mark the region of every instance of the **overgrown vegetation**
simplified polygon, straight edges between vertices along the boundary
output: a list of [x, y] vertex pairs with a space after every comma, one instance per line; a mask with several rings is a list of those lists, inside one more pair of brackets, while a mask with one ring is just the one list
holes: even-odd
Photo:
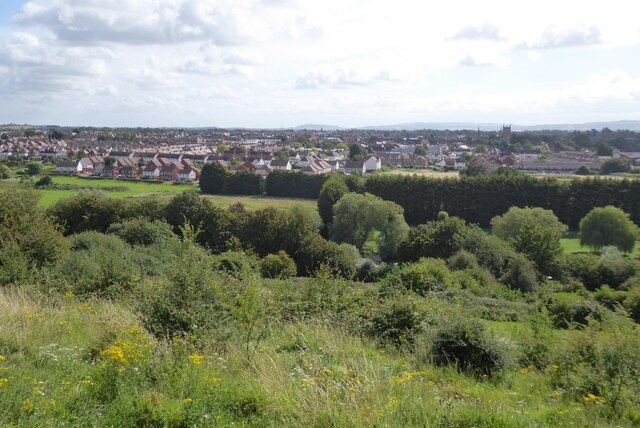
[[[328, 241], [319, 234], [324, 224], [317, 213], [298, 209], [224, 210], [193, 192], [181, 193], [166, 204], [123, 201], [86, 195], [62, 202], [47, 211], [38, 210], [34, 192], [8, 191], [0, 194], [0, 426], [637, 426], [640, 421], [640, 333], [640, 268], [637, 261], [609, 246], [598, 253], [562, 255], [557, 249], [557, 232], [565, 228], [547, 212], [525, 209], [501, 213], [493, 222], [495, 235], [441, 211], [433, 221], [412, 228], [399, 243], [397, 254], [385, 253], [386, 263], [361, 259], [355, 246]], [[531, 239], [548, 233], [541, 249]], [[366, 233], [384, 246], [384, 234]], [[346, 196], [347, 192], [332, 204], [332, 214]], [[391, 205], [389, 217], [403, 213]], [[351, 192], [358, 183], [344, 183]], [[371, 230], [384, 229], [374, 222]]]

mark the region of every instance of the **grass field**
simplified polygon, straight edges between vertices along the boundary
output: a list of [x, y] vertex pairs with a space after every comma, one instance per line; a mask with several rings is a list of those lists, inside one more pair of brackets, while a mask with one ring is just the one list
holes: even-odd
[[[585, 247], [581, 246], [578, 236], [578, 232], [572, 231], [567, 234], [567, 237], [561, 239], [561, 243], [564, 253], [568, 254], [571, 253], [588, 253], [593, 251], [589, 247]], [[640, 257], [640, 242], [638, 242], [635, 247], [630, 256], [636, 257]]]
[[[54, 183], [58, 185], [69, 185], [75, 187], [71, 190], [55, 189], [37, 190], [41, 197], [39, 203], [40, 207], [48, 207], [61, 200], [76, 196], [82, 189], [95, 190], [101, 190], [106, 189], [105, 194], [113, 198], [141, 198], [150, 197], [167, 200], [179, 193], [188, 190], [200, 191], [197, 185], [176, 185], [169, 183], [163, 183], [126, 181], [111, 179], [90, 179], [67, 176], [52, 176]], [[248, 211], [267, 207], [286, 208], [297, 205], [316, 210], [316, 200], [288, 198], [280, 198], [263, 196], [227, 195], [205, 195], [215, 205], [227, 207], [240, 201]], [[1, 182], [3, 187], [15, 185], [17, 181], [10, 180]], [[113, 191], [114, 188], [121, 188], [121, 191]]]

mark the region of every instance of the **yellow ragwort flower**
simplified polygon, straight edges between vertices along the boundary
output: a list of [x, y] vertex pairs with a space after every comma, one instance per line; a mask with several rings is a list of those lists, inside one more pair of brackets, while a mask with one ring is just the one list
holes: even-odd
[[205, 357], [201, 355], [193, 354], [188, 356], [188, 360], [193, 364], [196, 365], [200, 365], [203, 361]]

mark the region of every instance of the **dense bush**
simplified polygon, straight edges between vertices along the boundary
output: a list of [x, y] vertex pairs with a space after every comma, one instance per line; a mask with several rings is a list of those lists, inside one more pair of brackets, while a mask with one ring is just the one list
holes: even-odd
[[623, 303], [625, 308], [629, 313], [629, 315], [633, 318], [635, 322], [640, 323], [640, 287], [637, 286], [631, 289], [630, 289]]
[[422, 257], [449, 258], [462, 249], [463, 243], [468, 232], [469, 228], [464, 221], [456, 217], [444, 216], [439, 220], [429, 222], [411, 229], [406, 240], [400, 246], [398, 251], [400, 260], [405, 261], [415, 261]]
[[536, 270], [532, 262], [528, 260], [525, 256], [518, 254], [510, 260], [506, 272], [500, 277], [500, 281], [509, 286], [510, 288], [524, 292], [534, 291], [539, 285]]
[[314, 233], [309, 235], [301, 244], [300, 248], [292, 255], [295, 261], [298, 269], [298, 273], [303, 276], [313, 276], [321, 267], [325, 266], [331, 271], [345, 278], [350, 278], [354, 275], [356, 261], [353, 256], [351, 249], [344, 245], [340, 245], [324, 239], [318, 234]]
[[434, 363], [438, 365], [454, 365], [461, 371], [472, 373], [478, 376], [486, 375], [490, 377], [500, 372], [506, 365], [506, 359], [502, 351], [494, 340], [486, 334], [485, 330], [480, 323], [459, 320], [452, 323], [443, 324], [435, 336], [432, 349]]
[[259, 267], [262, 277], [267, 278], [273, 278], [286, 279], [295, 276], [297, 272], [296, 266], [294, 260], [283, 251], [280, 251], [276, 254], [270, 254], [259, 261]]
[[371, 338], [384, 344], [391, 344], [396, 346], [405, 345], [411, 345], [414, 341], [416, 336], [421, 330], [421, 323], [416, 311], [415, 303], [410, 298], [404, 297], [399, 298], [385, 299], [375, 308], [373, 313], [367, 314], [367, 318], [365, 332]]
[[317, 203], [318, 207], [318, 211], [321, 218], [325, 225], [329, 225], [333, 220], [333, 207], [340, 199], [343, 195], [349, 192], [349, 189], [340, 175], [333, 175], [325, 181], [319, 194]]
[[265, 181], [265, 193], [270, 196], [317, 199], [324, 182], [330, 176], [326, 175], [311, 175], [300, 172], [294, 172], [280, 171], [276, 170], [271, 172], [267, 177]]
[[421, 259], [419, 263], [407, 264], [401, 266], [393, 270], [384, 278], [381, 288], [384, 293], [388, 294], [395, 290], [399, 289], [410, 290], [420, 295], [424, 296], [431, 292], [445, 291], [451, 288], [453, 284], [452, 277], [444, 261], [437, 259]]
[[138, 218], [119, 223], [114, 223], [107, 229], [107, 233], [116, 235], [124, 241], [131, 245], [140, 245], [147, 246], [156, 244], [161, 245], [166, 244], [171, 240], [176, 238], [170, 225], [163, 221], [152, 221], [142, 218]]
[[556, 293], [548, 304], [547, 309], [555, 327], [560, 328], [569, 328], [575, 325], [584, 326], [588, 324], [589, 319], [596, 321], [601, 320], [603, 315], [603, 308], [597, 303], [576, 294], [562, 293]]
[[59, 201], [50, 209], [53, 219], [57, 224], [61, 225], [66, 235], [88, 231], [106, 232], [111, 224], [121, 221], [123, 217], [124, 207], [125, 203], [119, 200], [114, 200], [103, 195], [95, 194], [88, 194], [84, 195], [78, 195], [71, 198]]

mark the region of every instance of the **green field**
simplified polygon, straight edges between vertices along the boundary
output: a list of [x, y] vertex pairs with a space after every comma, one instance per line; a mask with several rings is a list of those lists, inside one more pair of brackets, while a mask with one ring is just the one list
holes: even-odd
[[[567, 234], [567, 237], [561, 239], [561, 243], [563, 250], [565, 254], [576, 253], [589, 253], [593, 251], [588, 247], [581, 246], [578, 236], [578, 232], [572, 231]], [[631, 256], [636, 257], [640, 256], [640, 242], [636, 244]]]
[[[181, 192], [188, 190], [200, 191], [198, 186], [186, 184], [177, 185], [166, 182], [159, 182], [129, 181], [110, 179], [94, 179], [66, 176], [52, 176], [54, 184], [63, 186], [67, 185], [75, 187], [71, 190], [53, 189], [38, 190], [40, 197], [39, 206], [48, 207], [61, 200], [75, 196], [82, 190], [102, 190], [106, 189], [105, 194], [115, 199], [126, 198], [141, 198], [150, 197], [164, 199], [168, 199]], [[316, 201], [307, 199], [281, 198], [262, 196], [230, 195], [205, 195], [215, 205], [227, 207], [240, 201], [249, 211], [267, 207], [286, 208], [296, 205], [311, 209], [316, 209]], [[17, 181], [10, 180], [2, 182], [3, 187], [16, 185]], [[115, 187], [122, 189], [119, 191], [113, 191]]]

